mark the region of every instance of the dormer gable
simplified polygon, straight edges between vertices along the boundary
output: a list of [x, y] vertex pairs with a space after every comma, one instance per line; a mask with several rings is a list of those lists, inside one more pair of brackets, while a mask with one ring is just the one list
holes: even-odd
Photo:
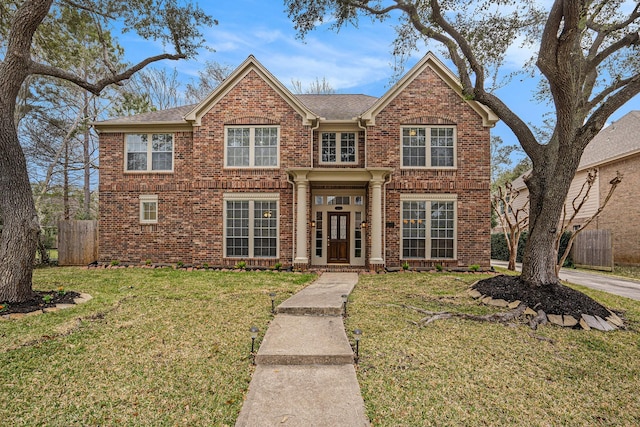
[[462, 93], [462, 86], [460, 82], [453, 72], [444, 65], [432, 52], [428, 52], [422, 59], [366, 111], [361, 114], [360, 118], [366, 125], [375, 125], [376, 116], [414, 81], [425, 69], [429, 68], [466, 102], [481, 118], [485, 127], [493, 127], [499, 119], [495, 113], [490, 109], [477, 101], [465, 99]]
[[226, 78], [212, 93], [199, 103], [189, 112], [183, 118], [194, 126], [200, 126], [202, 117], [239, 83], [245, 77], [252, 72], [256, 74], [277, 93], [301, 116], [303, 125], [311, 125], [318, 117], [302, 103], [252, 55], [248, 55], [250, 56]]

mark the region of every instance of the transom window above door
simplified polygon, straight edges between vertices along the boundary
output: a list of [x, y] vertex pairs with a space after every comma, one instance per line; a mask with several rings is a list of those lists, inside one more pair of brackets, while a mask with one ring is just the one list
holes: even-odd
[[320, 163], [355, 163], [357, 160], [357, 139], [355, 132], [322, 132], [320, 138], [321, 142], [320, 153]]
[[279, 130], [277, 126], [227, 126], [225, 132], [225, 167], [241, 167], [274, 168], [279, 166]]

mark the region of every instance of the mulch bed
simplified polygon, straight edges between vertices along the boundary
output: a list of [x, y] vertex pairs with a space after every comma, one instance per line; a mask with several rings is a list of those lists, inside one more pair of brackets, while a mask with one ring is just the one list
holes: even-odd
[[519, 300], [535, 311], [542, 310], [548, 314], [563, 314], [570, 315], [579, 320], [582, 314], [597, 315], [604, 319], [610, 315], [608, 309], [583, 293], [560, 284], [535, 287], [531, 287], [521, 280], [519, 276], [501, 275], [479, 281], [474, 287], [478, 292], [494, 299], [503, 299], [510, 302]]
[[[27, 313], [43, 309], [44, 308], [54, 307], [58, 304], [75, 304], [74, 299], [80, 297], [79, 292], [70, 291], [66, 291], [63, 293], [56, 291], [34, 291], [34, 297], [27, 301], [20, 303], [8, 303], [4, 302], [0, 303], [0, 306], [6, 307], [0, 311], [0, 315], [15, 313]], [[51, 298], [49, 302], [45, 302], [45, 295], [49, 295]]]

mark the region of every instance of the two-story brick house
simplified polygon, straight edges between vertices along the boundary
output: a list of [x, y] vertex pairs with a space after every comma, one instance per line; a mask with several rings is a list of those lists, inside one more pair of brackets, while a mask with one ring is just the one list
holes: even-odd
[[474, 264], [490, 266], [489, 131], [498, 118], [484, 106], [463, 98], [456, 76], [429, 52], [381, 98], [359, 95], [294, 95], [251, 55], [202, 103], [96, 123], [100, 136], [100, 210], [99, 233], [100, 262], [144, 262], [231, 266], [243, 260], [249, 266], [341, 267], [378, 269], [398, 266], [407, 261], [413, 266], [465, 267]]

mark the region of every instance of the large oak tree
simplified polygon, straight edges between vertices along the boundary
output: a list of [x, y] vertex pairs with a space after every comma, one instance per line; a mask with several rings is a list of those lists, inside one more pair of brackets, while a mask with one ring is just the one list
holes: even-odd
[[[413, 50], [421, 40], [439, 45], [457, 69], [464, 96], [490, 107], [513, 132], [533, 164], [533, 170], [526, 181], [530, 194], [529, 217], [529, 239], [523, 258], [522, 279], [533, 286], [557, 284], [555, 240], [560, 231], [559, 222], [566, 196], [585, 147], [602, 128], [613, 113], [640, 92], [640, 3], [636, 1], [614, 0], [556, 0], [549, 2], [526, 0], [305, 0], [284, 0], [289, 13], [302, 37], [324, 21], [332, 20], [335, 30], [346, 24], [355, 24], [363, 16], [383, 21], [388, 19], [399, 20], [394, 53], [404, 57]], [[526, 71], [540, 81], [540, 96], [550, 99], [552, 132], [540, 134], [495, 94], [496, 83], [501, 84], [507, 49], [514, 46], [535, 47], [536, 53]]]
[[[19, 142], [16, 127], [16, 100], [26, 79], [33, 75], [47, 76], [70, 82], [91, 93], [97, 95], [108, 86], [126, 80], [149, 64], [165, 59], [176, 60], [194, 56], [202, 41], [201, 27], [216, 23], [197, 6], [188, 1], [170, 0], [8, 0], [0, 4], [0, 81], [0, 209], [3, 228], [0, 237], [0, 301], [17, 302], [27, 300], [32, 294], [32, 270], [39, 229], [25, 158]], [[111, 63], [108, 53], [108, 43], [105, 35], [105, 49], [96, 49], [94, 60], [102, 63], [110, 71], [108, 75], [93, 81], [60, 66], [55, 59], [62, 49], [73, 48], [74, 42], [72, 36], [64, 47], [51, 42], [52, 29], [58, 34], [72, 34], [67, 28], [55, 26], [63, 8], [73, 8], [87, 12], [91, 15], [96, 32], [105, 34], [118, 28], [135, 32], [143, 38], [161, 43], [168, 52], [158, 53], [124, 69]]]

